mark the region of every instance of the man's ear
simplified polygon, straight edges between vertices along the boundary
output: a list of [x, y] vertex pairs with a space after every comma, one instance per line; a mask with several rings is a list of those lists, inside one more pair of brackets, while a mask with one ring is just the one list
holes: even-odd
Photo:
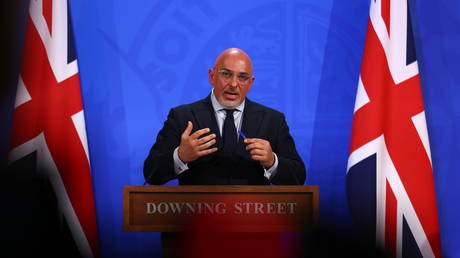
[[213, 70], [212, 68], [208, 70], [208, 79], [210, 84], [214, 85], [215, 81], [214, 73], [215, 74], [214, 68]]
[[249, 84], [248, 83], [249, 87], [248, 85], [248, 90], [249, 92], [255, 80], [255, 78], [253, 75], [250, 80], [251, 80]]

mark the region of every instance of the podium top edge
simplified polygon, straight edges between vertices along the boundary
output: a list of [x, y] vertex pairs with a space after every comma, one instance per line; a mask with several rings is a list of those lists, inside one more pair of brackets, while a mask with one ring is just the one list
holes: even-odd
[[319, 192], [319, 186], [315, 185], [304, 185], [300, 186], [282, 185], [218, 185], [178, 185], [174, 186], [154, 185], [149, 185], [145, 186], [141, 185], [125, 185], [122, 189], [126, 192], [194, 192], [232, 192], [236, 193], [241, 192], [261, 192], [259, 193], [268, 192], [272, 193], [279, 192], [290, 192], [294, 193], [303, 192]]

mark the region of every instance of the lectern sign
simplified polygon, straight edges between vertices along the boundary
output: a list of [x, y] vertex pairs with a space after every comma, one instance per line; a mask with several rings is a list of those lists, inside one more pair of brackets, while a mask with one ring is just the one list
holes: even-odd
[[318, 190], [316, 186], [124, 186], [124, 231], [152, 231], [167, 232], [190, 230], [248, 232], [285, 232], [304, 231], [317, 222], [318, 202]]
[[296, 212], [297, 202], [276, 202], [278, 203], [270, 202], [265, 203], [263, 202], [235, 202], [232, 207], [227, 208], [227, 202], [162, 202], [158, 203], [152, 202], [148, 202], [146, 205], [146, 214], [153, 214], [158, 213], [163, 215], [166, 214], [193, 214], [191, 215], [200, 214], [217, 214], [221, 215], [228, 214], [233, 214], [237, 215], [242, 214], [289, 214], [294, 215]]

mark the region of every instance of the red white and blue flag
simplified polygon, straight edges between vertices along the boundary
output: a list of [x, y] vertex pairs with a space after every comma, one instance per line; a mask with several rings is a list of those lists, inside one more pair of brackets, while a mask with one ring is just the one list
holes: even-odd
[[408, 0], [372, 0], [364, 52], [355, 105], [350, 151], [347, 172], [347, 188], [350, 210], [353, 216], [362, 228], [367, 228], [370, 235], [376, 242], [378, 246], [387, 249], [394, 257], [441, 257], [440, 238], [429, 141], [426, 123], [409, 9]]
[[63, 218], [67, 223], [77, 248], [83, 257], [91, 257], [97, 254], [98, 242], [89, 155], [87, 141], [77, 62], [73, 45], [73, 38], [67, 0], [31, 0], [27, 24], [22, 67], [18, 83], [12, 129], [11, 148], [9, 155], [10, 162], [15, 162], [32, 153], [36, 153], [36, 168], [49, 179], [56, 195], [58, 206]]

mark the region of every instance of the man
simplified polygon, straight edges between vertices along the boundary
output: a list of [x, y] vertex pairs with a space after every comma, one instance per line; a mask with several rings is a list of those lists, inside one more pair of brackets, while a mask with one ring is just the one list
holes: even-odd
[[246, 96], [254, 81], [252, 65], [250, 58], [243, 50], [231, 48], [224, 51], [217, 57], [214, 67], [209, 70], [209, 81], [213, 88], [211, 94], [204, 99], [190, 104], [177, 107], [171, 110], [144, 164], [144, 177], [149, 184], [163, 184], [170, 180], [178, 178], [180, 185], [263, 185], [274, 184], [281, 185], [304, 184], [306, 175], [305, 167], [297, 152], [283, 114], [279, 112], [249, 100]]

